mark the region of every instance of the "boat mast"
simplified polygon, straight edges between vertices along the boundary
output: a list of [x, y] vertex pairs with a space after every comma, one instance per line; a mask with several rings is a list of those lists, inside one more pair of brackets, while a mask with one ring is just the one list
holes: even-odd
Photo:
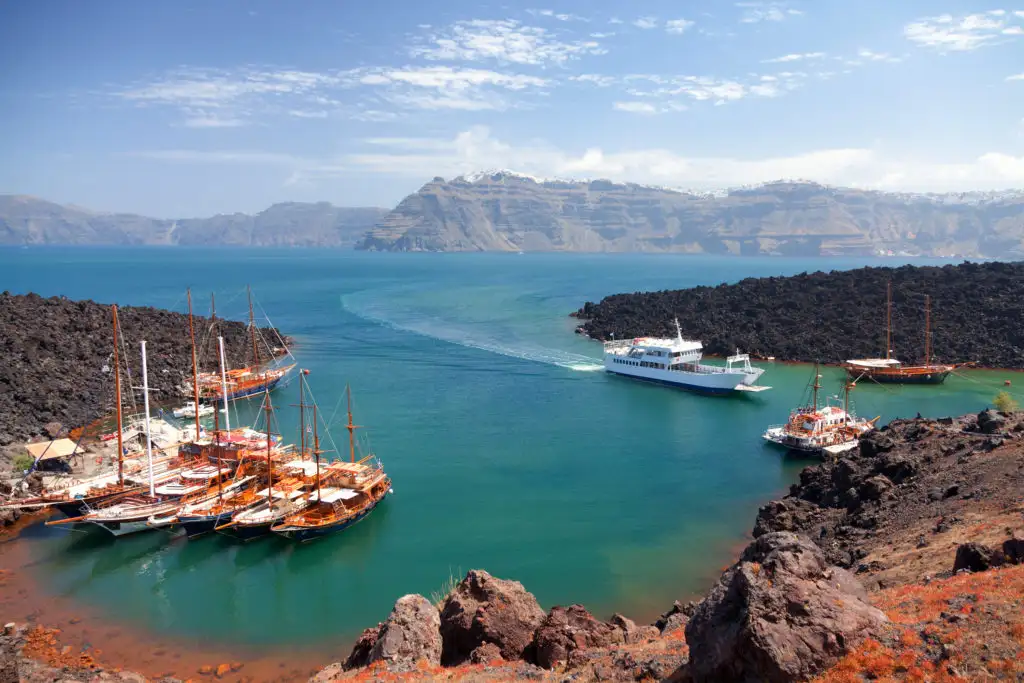
[[260, 358], [255, 325], [251, 292], [251, 288], [247, 285], [249, 312], [249, 323], [254, 356], [254, 364], [257, 368], [260, 364]]
[[818, 391], [821, 387], [820, 382], [819, 366], [817, 362], [815, 364], [813, 390], [813, 405], [814, 411], [818, 411]]
[[320, 461], [319, 457], [320, 453], [318, 436], [317, 419], [317, 407], [315, 401], [312, 405], [313, 411], [313, 425], [314, 453], [316, 465], [316, 499], [319, 504], [321, 496], [320, 491]]
[[931, 364], [931, 344], [930, 339], [931, 335], [930, 330], [930, 296], [926, 294], [925, 299], [925, 365], [927, 366]]
[[351, 395], [350, 386], [346, 384], [347, 403], [348, 421], [347, 428], [349, 433], [350, 445], [350, 456], [351, 462], [355, 463], [354, 432], [357, 427], [353, 424], [351, 404]]
[[123, 459], [124, 450], [123, 445], [122, 420], [122, 404], [120, 377], [118, 339], [118, 322], [117, 305], [112, 305], [114, 350], [113, 355], [115, 387], [116, 400], [118, 464], [118, 483], [122, 488], [124, 484]]
[[147, 366], [146, 345], [146, 341], [141, 342], [143, 384], [144, 399], [146, 448], [149, 472], [150, 496], [155, 497], [154, 473], [153, 466], [152, 447], [150, 425], [149, 396]]
[[300, 402], [298, 406], [300, 410], [300, 459], [304, 459], [306, 452], [306, 447], [305, 434], [306, 426], [305, 422], [304, 385], [304, 380], [300, 369], [299, 379], [300, 397]]
[[215, 443], [216, 461], [218, 488], [218, 500], [222, 502], [222, 493], [223, 483], [221, 475], [221, 463], [219, 421], [218, 411], [216, 409], [216, 404], [214, 404], [214, 431]]
[[195, 435], [195, 441], [199, 441], [200, 437], [199, 391], [196, 344], [195, 337], [192, 305], [190, 289], [187, 289], [187, 294], [189, 317], [189, 324], [192, 352], [192, 364], [195, 423], [196, 432]]
[[267, 456], [268, 478], [268, 508], [272, 509], [273, 501], [272, 485], [273, 481], [271, 457], [271, 427], [272, 407], [269, 389], [265, 388], [266, 420]]
[[230, 416], [228, 402], [228, 391], [226, 377], [226, 369], [223, 337], [218, 335], [218, 340], [221, 372], [222, 386], [223, 410], [225, 414], [225, 427], [226, 431], [230, 432]]
[[887, 283], [887, 294], [886, 317], [886, 360], [891, 359], [891, 313], [892, 309], [891, 294], [891, 279]]

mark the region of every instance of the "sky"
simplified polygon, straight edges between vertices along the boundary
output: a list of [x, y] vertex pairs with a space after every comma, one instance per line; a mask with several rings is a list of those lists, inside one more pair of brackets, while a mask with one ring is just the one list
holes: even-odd
[[437, 175], [447, 178], [482, 169], [505, 168], [541, 177], [600, 178], [707, 190], [788, 178], [898, 191], [963, 191], [1024, 187], [1024, 0], [812, 0], [727, 2], [720, 0], [530, 0], [492, 3], [457, 0], [216, 0], [0, 0], [0, 193], [28, 194], [99, 210], [178, 218], [260, 210], [281, 201], [327, 201], [341, 205], [390, 207]]

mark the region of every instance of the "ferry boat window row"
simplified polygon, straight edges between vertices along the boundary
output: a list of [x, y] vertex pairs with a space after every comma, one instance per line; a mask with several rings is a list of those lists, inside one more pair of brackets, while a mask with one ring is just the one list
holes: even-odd
[[613, 363], [642, 367], [661, 369], [667, 369], [665, 364], [642, 361], [634, 361], [618, 358], [614, 358]]

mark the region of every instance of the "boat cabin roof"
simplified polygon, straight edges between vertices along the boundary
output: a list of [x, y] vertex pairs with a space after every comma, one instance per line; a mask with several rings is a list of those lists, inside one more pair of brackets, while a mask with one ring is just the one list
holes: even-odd
[[866, 359], [850, 360], [846, 361], [847, 364], [858, 367], [877, 369], [898, 366], [902, 364], [901, 361], [894, 359], [887, 359], [878, 358], [874, 359]]
[[[286, 491], [280, 491], [275, 489], [272, 494], [275, 499], [282, 499], [293, 500], [303, 495], [304, 492], [300, 490]], [[264, 489], [256, 493], [257, 497], [265, 497], [268, 493], [268, 489]]]
[[229, 474], [231, 470], [227, 468], [218, 468], [213, 465], [208, 465], [184, 470], [181, 475], [183, 479], [205, 480], [207, 481], [215, 478], [220, 474]]
[[[320, 489], [320, 502], [327, 503], [334, 503], [343, 500], [349, 500], [358, 496], [360, 492], [347, 488], [343, 488], [325, 487]], [[310, 496], [310, 500], [316, 502], [317, 500], [317, 495], [315, 492]]]
[[299, 471], [307, 475], [311, 475], [315, 474], [317, 467], [315, 461], [303, 460], [293, 460], [282, 465], [283, 467]]
[[167, 484], [159, 486], [154, 489], [155, 493], [161, 495], [182, 496], [201, 491], [207, 488], [201, 484], [187, 484], [180, 482], [172, 482]]

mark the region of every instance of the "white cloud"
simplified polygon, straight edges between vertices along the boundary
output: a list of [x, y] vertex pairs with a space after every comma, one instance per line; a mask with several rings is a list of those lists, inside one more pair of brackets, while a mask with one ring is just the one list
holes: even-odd
[[1020, 80], [1024, 81], [1024, 72], [1019, 74], [1009, 76], [1004, 80], [1008, 81], [1015, 81]]
[[325, 110], [289, 110], [289, 115], [297, 118], [314, 119], [324, 119], [329, 116], [329, 112]]
[[923, 18], [907, 24], [904, 28], [904, 37], [921, 47], [936, 49], [940, 51], [970, 51], [1000, 42], [1002, 36], [1019, 35], [1020, 26], [1010, 24], [1017, 18], [1024, 18], [1024, 14], [1015, 11], [1012, 17], [1001, 9], [984, 13], [979, 13], [957, 16], [946, 14]]
[[788, 8], [787, 3], [783, 2], [767, 2], [752, 1], [748, 2], [738, 2], [734, 5], [742, 10], [740, 23], [758, 23], [766, 21], [779, 22], [783, 21], [789, 16], [798, 16], [804, 14], [800, 10]]
[[327, 73], [282, 69], [245, 67], [234, 71], [219, 69], [180, 69], [169, 72], [148, 82], [114, 90], [113, 96], [141, 107], [168, 107], [176, 109], [183, 117], [183, 125], [194, 128], [221, 128], [245, 125], [254, 115], [281, 110], [280, 98], [288, 98], [291, 104], [311, 100], [323, 89], [337, 86], [340, 82], [337, 76]]
[[252, 164], [294, 166], [300, 166], [313, 162], [287, 154], [240, 150], [232, 151], [172, 150], [155, 150], [131, 152], [128, 156], [159, 161], [205, 164]]
[[902, 58], [894, 57], [886, 53], [876, 53], [870, 50], [864, 49], [858, 50], [858, 57], [870, 61], [882, 61], [895, 63], [901, 61]]
[[451, 139], [420, 138], [390, 139], [387, 150], [351, 155], [329, 162], [350, 172], [355, 171], [407, 176], [418, 179], [440, 175], [448, 177], [488, 167], [512, 168], [534, 176], [606, 177], [615, 180], [690, 187], [724, 187], [788, 178], [805, 178], [832, 184], [892, 190], [936, 191], [1003, 188], [1024, 185], [1024, 158], [995, 153], [981, 155], [973, 160], [944, 162], [896, 160], [873, 150], [854, 148], [825, 149], [781, 157], [742, 159], [723, 157], [689, 157], [667, 149], [648, 149], [608, 152], [596, 147], [573, 153], [548, 145], [513, 146], [493, 137], [485, 126], [466, 130]]
[[643, 102], [633, 101], [631, 102], [614, 102], [613, 107], [615, 110], [627, 112], [640, 113], [647, 113], [654, 114], [658, 109], [652, 104], [648, 102]]
[[666, 21], [666, 29], [669, 34], [682, 34], [688, 29], [694, 26], [696, 22], [682, 18]]
[[[834, 185], [904, 191], [959, 191], [997, 189], [1024, 186], [1024, 158], [991, 152], [972, 159], [937, 162], [931, 159], [918, 161], [888, 156], [877, 150], [854, 148], [821, 149], [786, 156], [753, 158], [687, 156], [670, 149], [656, 148], [607, 151], [595, 146], [572, 152], [542, 142], [519, 146], [494, 138], [487, 127], [473, 127], [450, 138], [414, 137], [371, 138], [363, 141], [368, 150], [335, 157], [313, 159], [256, 151], [163, 150], [135, 152], [133, 156], [166, 162], [217, 164], [259, 164], [283, 167], [287, 184], [325, 180], [352, 173], [376, 173], [418, 181], [438, 175], [449, 177], [485, 168], [510, 168], [535, 176], [589, 177], [672, 186], [718, 188], [790, 178], [804, 178]], [[646, 107], [634, 111], [651, 113]]]
[[808, 53], [794, 53], [785, 55], [772, 59], [762, 60], [762, 63], [782, 63], [806, 60], [814, 60], [821, 59], [827, 56], [825, 52], [812, 52]]
[[618, 82], [618, 79], [614, 77], [596, 74], [583, 74], [575, 76], [571, 76], [569, 80], [584, 83], [588, 83], [593, 84], [599, 87], [608, 87]]
[[[721, 79], [705, 76], [665, 76], [654, 74], [631, 74], [620, 79], [626, 86], [626, 92], [634, 98], [656, 101], [656, 106], [676, 110], [685, 107], [685, 101], [708, 102], [721, 105], [748, 97], [775, 97], [799, 88], [809, 76], [803, 72], [781, 72], [774, 75], [754, 75], [743, 81], [732, 79]], [[614, 82], [610, 77], [603, 77], [602, 85], [606, 87]], [[650, 83], [657, 87], [644, 88], [642, 83]], [[585, 79], [590, 82], [598, 82], [591, 79]]]
[[459, 21], [444, 31], [428, 36], [423, 44], [414, 45], [409, 51], [412, 56], [434, 61], [484, 61], [491, 60], [503, 63], [525, 64], [538, 66], [559, 65], [586, 55], [599, 55], [608, 52], [595, 40], [564, 42], [544, 28], [524, 25], [514, 19], [501, 20], [477, 20]]
[[524, 74], [513, 74], [481, 69], [465, 69], [446, 66], [429, 66], [419, 67], [407, 66], [400, 68], [367, 68], [348, 71], [345, 75], [349, 83], [376, 88], [379, 97], [400, 107], [432, 110], [447, 109], [471, 111], [492, 110], [502, 110], [514, 106], [507, 93], [544, 88], [552, 83], [547, 79]]
[[658, 26], [658, 22], [657, 18], [649, 16], [639, 17], [631, 23], [636, 27], [647, 30], [656, 28]]

